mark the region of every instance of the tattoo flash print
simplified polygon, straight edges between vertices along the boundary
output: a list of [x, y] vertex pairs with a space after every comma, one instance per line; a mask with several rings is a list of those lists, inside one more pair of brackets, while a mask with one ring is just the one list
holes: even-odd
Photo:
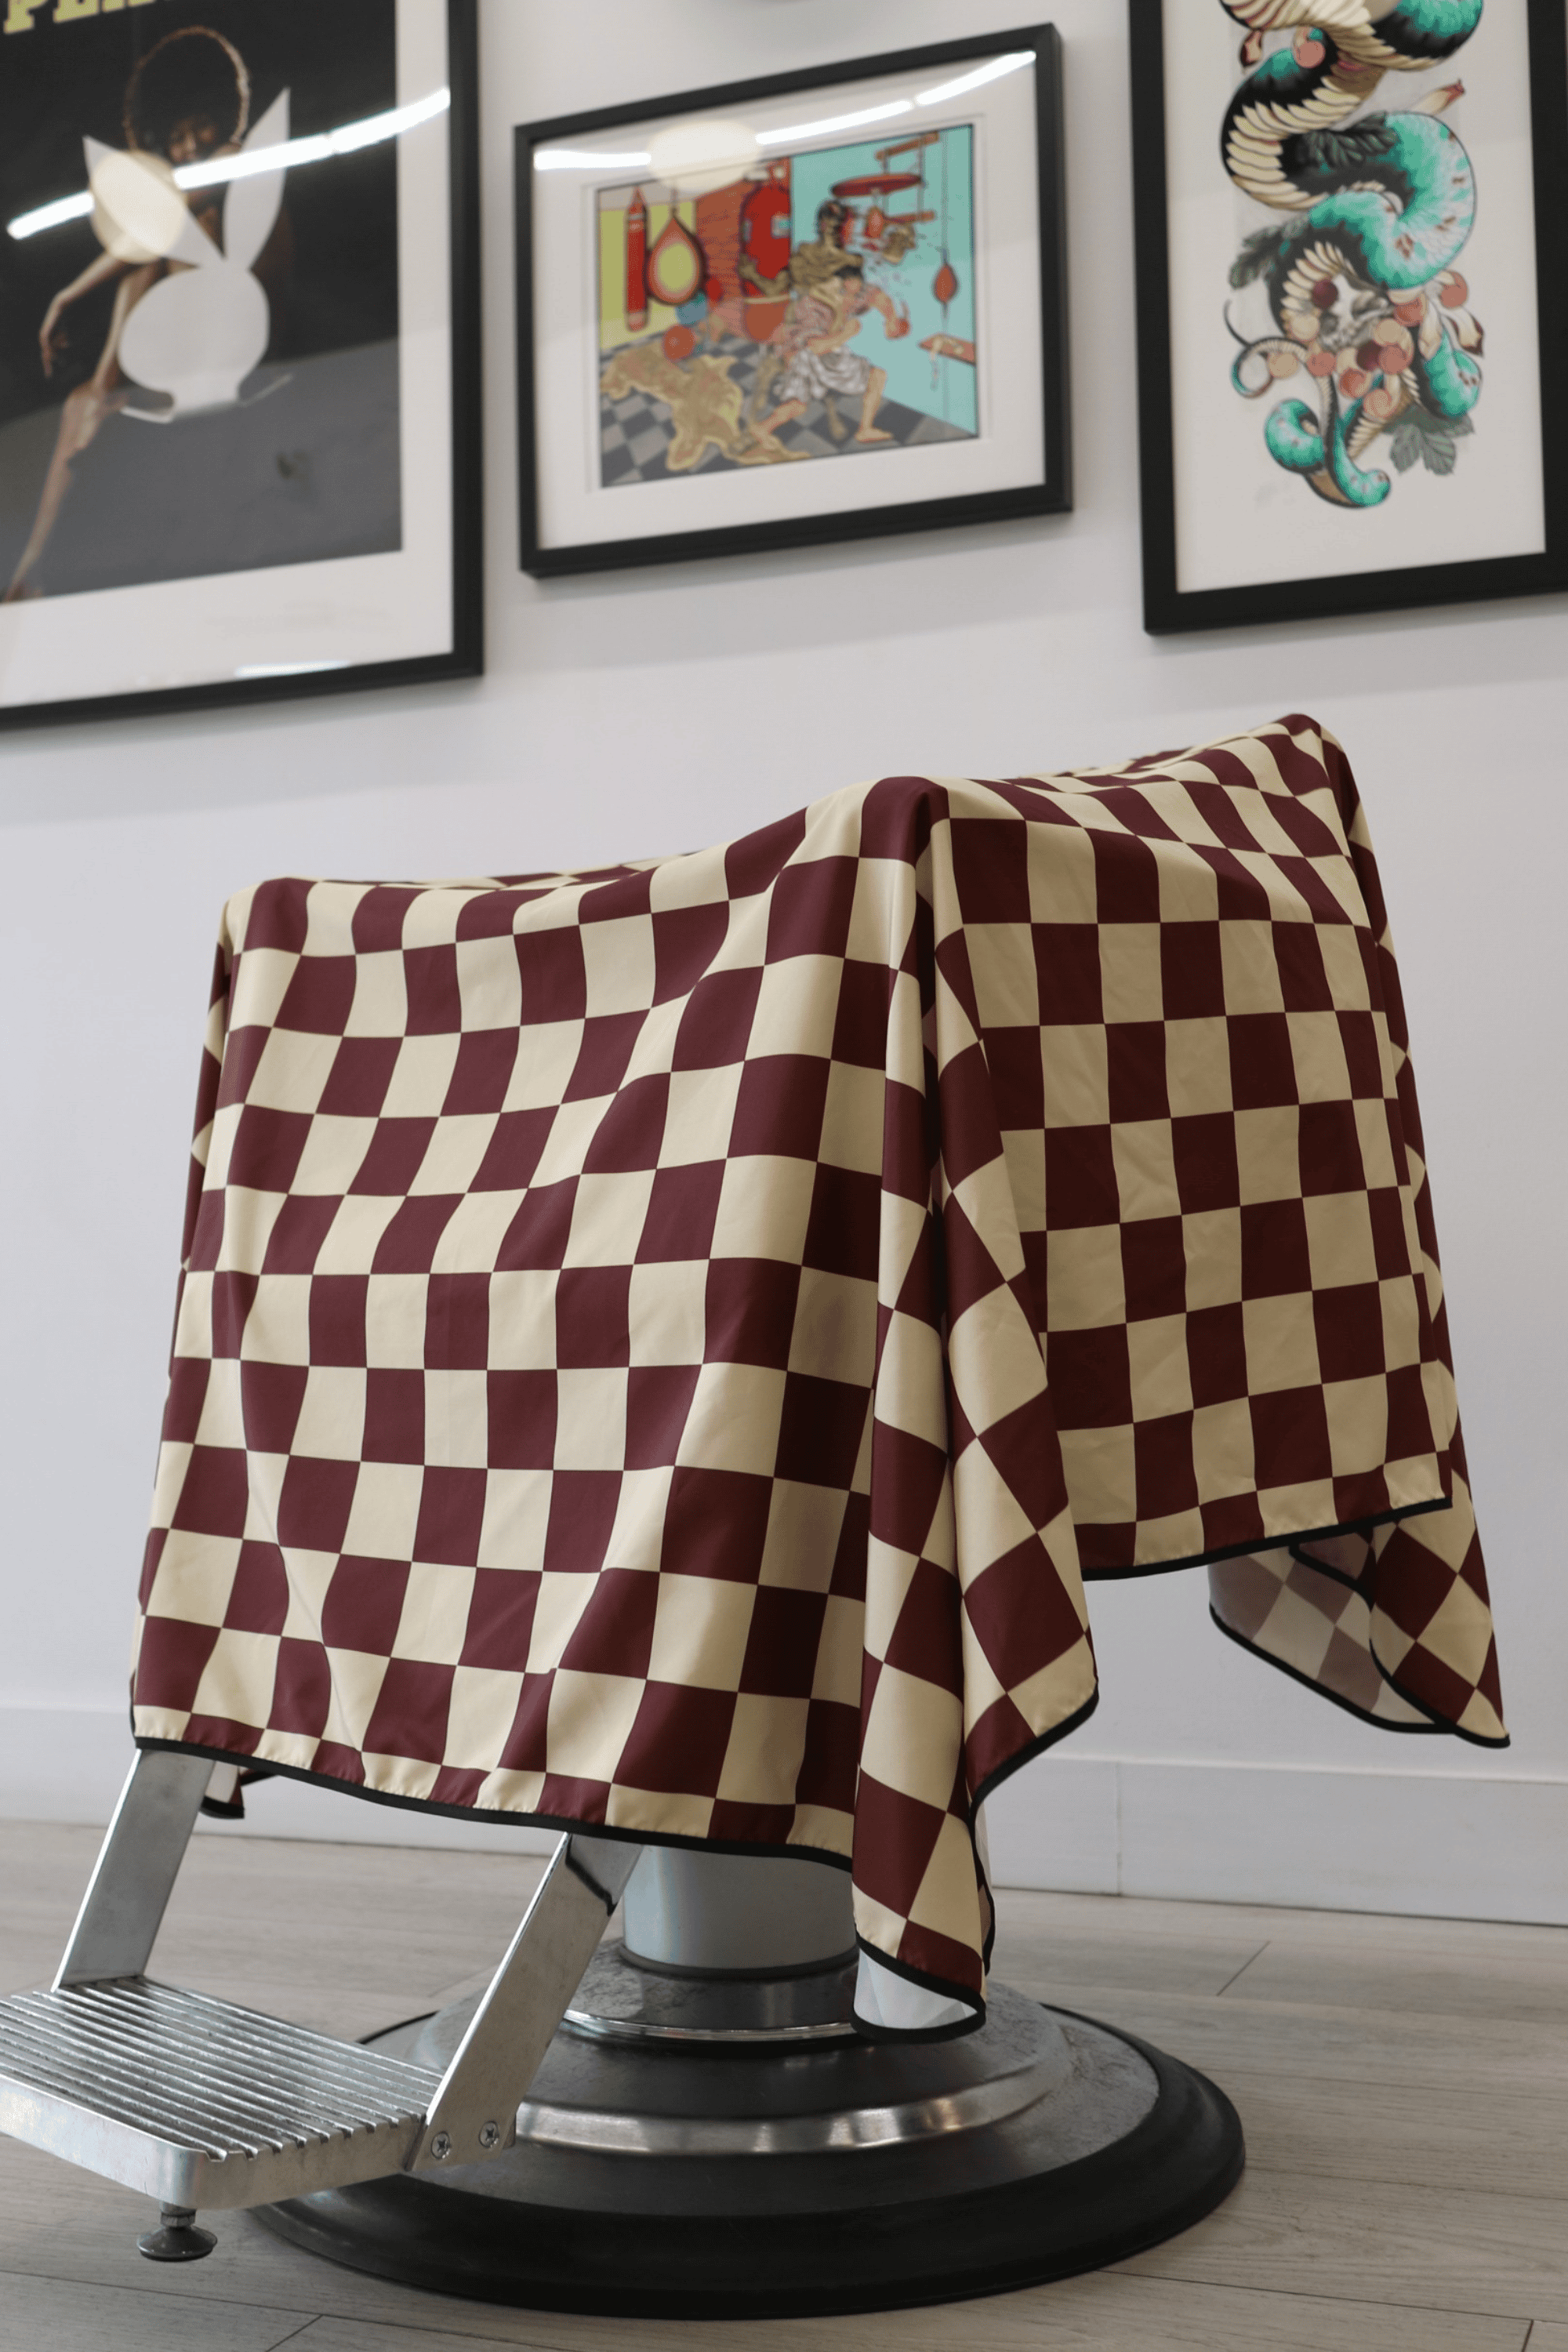
[[972, 127], [963, 126], [765, 159], [728, 184], [690, 195], [653, 181], [602, 190], [598, 198], [599, 463], [602, 487], [978, 437]]
[[1239, 346], [1230, 374], [1236, 391], [1256, 401], [1289, 378], [1307, 377], [1307, 394], [1276, 404], [1263, 425], [1269, 456], [1328, 503], [1364, 510], [1383, 504], [1394, 485], [1380, 457], [1402, 474], [1419, 465], [1438, 477], [1451, 475], [1482, 391], [1482, 329], [1468, 309], [1468, 287], [1458, 265], [1476, 217], [1477, 194], [1469, 156], [1446, 115], [1465, 92], [1458, 79], [1426, 90], [1405, 110], [1377, 102], [1386, 74], [1426, 72], [1453, 58], [1480, 24], [1480, 0], [1220, 0], [1246, 32], [1240, 60], [1248, 72], [1230, 100], [1220, 140], [1225, 168], [1238, 190], [1276, 216], [1247, 235], [1231, 269], [1227, 323]]

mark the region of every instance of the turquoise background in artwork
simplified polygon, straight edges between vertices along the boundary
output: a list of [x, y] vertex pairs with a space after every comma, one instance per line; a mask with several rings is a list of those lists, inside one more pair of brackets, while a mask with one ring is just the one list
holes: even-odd
[[[910, 317], [909, 336], [889, 342], [879, 313], [868, 310], [848, 349], [888, 372], [887, 397], [973, 434], [978, 432], [976, 368], [968, 362], [936, 358], [918, 347], [924, 337], [944, 331], [943, 313], [931, 290], [942, 255], [942, 173], [945, 151], [947, 252], [959, 280], [959, 292], [946, 309], [945, 332], [973, 341], [975, 334], [975, 273], [973, 192], [973, 129], [963, 125], [940, 132], [937, 142], [925, 150], [925, 196], [913, 188], [880, 200], [884, 211], [932, 210], [939, 217], [921, 226], [916, 246], [896, 268], [866, 253], [868, 282], [881, 286]], [[797, 154], [792, 158], [792, 238], [796, 247], [814, 240], [816, 209], [831, 195], [834, 183], [878, 173], [877, 149], [899, 143], [901, 127], [894, 121], [873, 141]], [[886, 167], [893, 173], [918, 167], [919, 158], [900, 156]], [[870, 200], [856, 197], [852, 206], [863, 219]]]

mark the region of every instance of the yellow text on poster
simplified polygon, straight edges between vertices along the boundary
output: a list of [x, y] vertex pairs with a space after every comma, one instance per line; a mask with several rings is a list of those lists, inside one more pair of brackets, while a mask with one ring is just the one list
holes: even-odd
[[[48, 22], [62, 23], [113, 13], [126, 8], [153, 5], [152, 0], [57, 0]], [[34, 28], [34, 20], [47, 5], [47, 0], [8, 0], [2, 29], [5, 35], [28, 31]]]

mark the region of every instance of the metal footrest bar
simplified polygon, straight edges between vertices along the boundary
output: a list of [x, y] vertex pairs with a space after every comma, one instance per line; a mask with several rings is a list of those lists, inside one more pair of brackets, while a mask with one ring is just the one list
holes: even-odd
[[142, 2252], [160, 2262], [199, 2259], [215, 2242], [194, 2223], [196, 2210], [268, 2205], [409, 2169], [493, 2159], [513, 2142], [518, 2107], [605, 1929], [640, 1851], [633, 1843], [564, 1833], [454, 2058], [441, 2074], [147, 1978], [145, 1969], [213, 1768], [205, 1757], [142, 1750], [133, 1763], [52, 1987], [0, 1999], [0, 2131], [161, 2200], [162, 2228], [137, 2240]]
[[435, 2073], [211, 1998], [137, 1977], [0, 1999], [0, 2130], [179, 2209], [234, 2209], [363, 2181], [401, 2168], [417, 2144], [440, 2077]]

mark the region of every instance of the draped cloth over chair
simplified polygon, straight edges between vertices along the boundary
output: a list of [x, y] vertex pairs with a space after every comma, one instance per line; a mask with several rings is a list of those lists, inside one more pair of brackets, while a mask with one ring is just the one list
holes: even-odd
[[1504, 1739], [1484, 1572], [1467, 1486], [1405, 1015], [1369, 835], [1343, 752], [1310, 720], [1114, 769], [1001, 782], [887, 778], [709, 852], [586, 873], [416, 886], [274, 880], [226, 908], [204, 1069], [169, 1399], [143, 1582], [132, 1713], [137, 1737], [414, 1805], [839, 1860], [852, 1867], [858, 1934], [876, 1960], [982, 2013], [991, 1918], [977, 1808], [995, 1782], [1086, 1717], [1096, 1694], [1085, 1580], [1209, 1561], [1213, 1613], [1232, 1636], [1378, 1723]]

